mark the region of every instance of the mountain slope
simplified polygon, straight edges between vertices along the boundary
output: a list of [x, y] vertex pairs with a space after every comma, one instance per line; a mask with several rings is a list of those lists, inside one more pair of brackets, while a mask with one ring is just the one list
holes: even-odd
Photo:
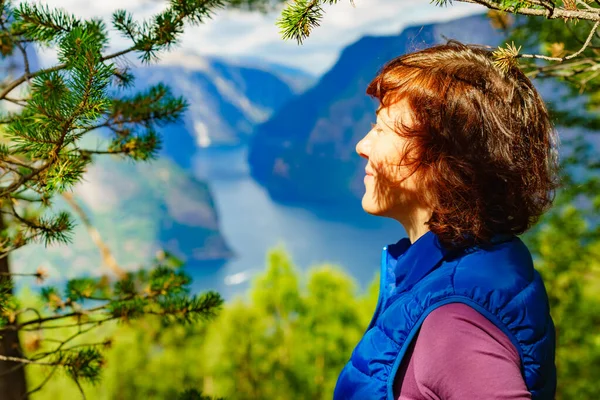
[[163, 136], [163, 150], [161, 154], [173, 159], [178, 165], [188, 169], [198, 149], [209, 147], [226, 147], [242, 145], [247, 143], [256, 125], [265, 121], [297, 93], [288, 81], [301, 82], [301, 86], [305, 87], [311, 79], [300, 71], [278, 68], [276, 73], [257, 67], [249, 67], [222, 59], [203, 57], [189, 53], [171, 55], [162, 64], [139, 68], [134, 71], [136, 78], [135, 88], [139, 90], [160, 82], [167, 84], [177, 96], [184, 96], [190, 104], [182, 122], [161, 129]]

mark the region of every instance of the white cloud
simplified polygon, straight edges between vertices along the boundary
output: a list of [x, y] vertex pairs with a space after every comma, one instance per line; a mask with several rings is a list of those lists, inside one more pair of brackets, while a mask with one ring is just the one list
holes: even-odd
[[364, 35], [376, 35], [397, 34], [405, 27], [413, 24], [446, 20], [483, 11], [480, 6], [459, 3], [451, 7], [441, 8], [424, 1], [406, 0], [357, 0], [354, 7], [348, 2], [327, 7], [321, 26], [317, 27], [303, 45], [298, 45], [293, 41], [283, 41], [275, 23], [279, 16], [279, 12], [263, 15], [229, 11], [216, 16], [214, 20], [200, 26], [187, 28], [181, 46], [205, 54], [211, 54], [225, 56], [245, 56], [258, 57], [275, 62], [295, 66], [317, 74], [325, 72], [335, 63], [341, 50]]
[[146, 18], [158, 12], [166, 7], [167, 2], [158, 0], [128, 0], [125, 2], [121, 0], [105, 0], [101, 1], [87, 0], [41, 0], [35, 1], [25, 0], [25, 2], [42, 4], [51, 7], [61, 8], [80, 17], [101, 17], [105, 18], [110, 17], [115, 10], [124, 8], [131, 12], [135, 13], [135, 16], [139, 18]]
[[[203, 25], [187, 28], [180, 44], [182, 51], [189, 49], [198, 54], [234, 57], [252, 57], [297, 67], [318, 74], [325, 72], [335, 63], [341, 49], [365, 35], [382, 35], [399, 33], [404, 27], [414, 24], [446, 20], [484, 11], [482, 7], [470, 4], [458, 3], [448, 7], [437, 7], [424, 0], [355, 0], [355, 8], [347, 1], [331, 6], [325, 7], [325, 15], [320, 27], [316, 28], [303, 45], [299, 46], [293, 41], [283, 41], [275, 22], [280, 15], [279, 11], [264, 14], [235, 11], [221, 11]], [[56, 7], [62, 7], [79, 16], [86, 17], [104, 17], [108, 20], [113, 11], [126, 5], [126, 9], [134, 13], [135, 18], [147, 18], [158, 12], [165, 6], [166, 2], [157, 0], [105, 0], [101, 1], [77, 0], [46, 0], [41, 2]], [[127, 43], [115, 35], [113, 43], [117, 47]], [[43, 53], [42, 62], [52, 62], [52, 54]], [[163, 56], [171, 62], [182, 53], [181, 52]]]

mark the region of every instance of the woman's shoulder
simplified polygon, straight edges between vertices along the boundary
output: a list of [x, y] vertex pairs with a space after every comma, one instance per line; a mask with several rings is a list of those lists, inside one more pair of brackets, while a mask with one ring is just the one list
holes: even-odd
[[[542, 278], [534, 268], [530, 252], [522, 241], [516, 238], [487, 248], [467, 253], [453, 260], [446, 261], [438, 268], [431, 272], [429, 277], [423, 279], [410, 290], [410, 296], [426, 310], [439, 307], [440, 302], [456, 301], [476, 306], [477, 310], [490, 317], [494, 317], [507, 325], [519, 324], [521, 314], [525, 309], [539, 316], [540, 330], [545, 329], [548, 321], [548, 299]], [[514, 301], [519, 298], [523, 301]]]
[[519, 290], [527, 287], [538, 278], [534, 268], [532, 257], [527, 247], [517, 236], [511, 240], [485, 248], [479, 248], [475, 251], [467, 252], [454, 261], [453, 278], [455, 289], [459, 290], [465, 287], [469, 288], [474, 286], [491, 290]]
[[[445, 304], [435, 309], [426, 317], [421, 326], [419, 335], [424, 340], [428, 342], [433, 339], [432, 349], [437, 347], [436, 351], [451, 352], [455, 351], [463, 345], [472, 347], [476, 344], [481, 345], [483, 350], [489, 343], [494, 343], [498, 349], [501, 348], [507, 350], [504, 354], [505, 358], [515, 360], [518, 366], [519, 354], [507, 335], [485, 316], [474, 308], [464, 303], [457, 302]], [[455, 348], [458, 344], [462, 345]]]

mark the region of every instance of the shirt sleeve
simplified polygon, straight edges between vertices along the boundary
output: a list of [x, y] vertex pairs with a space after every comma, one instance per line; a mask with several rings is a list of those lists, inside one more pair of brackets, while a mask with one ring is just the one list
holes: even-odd
[[413, 365], [414, 379], [420, 393], [427, 399], [453, 400], [476, 399], [519, 400], [531, 399], [531, 393], [527, 390], [520, 368], [520, 357], [513, 344], [503, 332], [490, 321], [474, 309], [463, 303], [452, 303], [440, 307], [426, 317], [416, 338], [410, 361]]

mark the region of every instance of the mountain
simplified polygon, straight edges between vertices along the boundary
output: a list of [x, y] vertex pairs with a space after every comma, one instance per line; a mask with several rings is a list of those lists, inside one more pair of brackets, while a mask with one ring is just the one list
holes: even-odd
[[310, 85], [314, 80], [311, 76], [299, 70], [268, 64], [260, 64], [256, 61], [248, 63], [253, 67], [242, 65], [243, 60], [231, 61], [220, 58], [203, 57], [189, 52], [169, 53], [160, 64], [138, 68], [134, 72], [136, 79], [135, 89], [142, 89], [160, 82], [167, 84], [175, 95], [185, 97], [190, 104], [182, 122], [161, 129], [163, 140], [163, 149], [161, 154], [173, 159], [176, 163], [186, 169], [190, 169], [194, 157], [199, 149], [210, 147], [229, 147], [243, 145], [247, 143], [256, 125], [265, 121], [284, 104], [296, 95], [298, 91]]
[[232, 65], [239, 65], [251, 68], [258, 69], [269, 72], [288, 84], [295, 94], [300, 94], [306, 90], [315, 83], [316, 78], [306, 71], [290, 66], [270, 62], [260, 57], [244, 56], [239, 56], [235, 57], [229, 56], [226, 58], [222, 58], [222, 61], [226, 62]]
[[[219, 230], [219, 221], [208, 185], [193, 178], [169, 159], [160, 159], [147, 163], [136, 163], [110, 156], [98, 156], [88, 170], [83, 181], [74, 190], [75, 199], [88, 216], [103, 242], [107, 245], [122, 268], [129, 270], [148, 264], [160, 249], [166, 249], [193, 265], [205, 261], [216, 261], [229, 259], [233, 254]], [[89, 274], [96, 275], [108, 272], [103, 268], [100, 251], [87, 229], [70, 206], [59, 196], [53, 204], [54, 210], [67, 210], [76, 218], [77, 225], [73, 233], [71, 245], [56, 245], [45, 248], [40, 244], [29, 245], [12, 253], [12, 261], [16, 271], [30, 272], [41, 266], [47, 269], [52, 277], [66, 278]], [[92, 139], [88, 137], [87, 142], [92, 143]]]
[[445, 42], [447, 38], [455, 38], [463, 42], [496, 45], [502, 40], [502, 34], [494, 29], [485, 15], [476, 15], [447, 22], [409, 27], [394, 36], [365, 36], [343, 50], [336, 64], [313, 87], [284, 105], [267, 121], [257, 127], [251, 141], [248, 158], [252, 175], [256, 180], [266, 187], [273, 198], [283, 202], [331, 202], [336, 203], [345, 198], [355, 198], [362, 195], [363, 188], [362, 179], [366, 162], [355, 154], [355, 145], [370, 128], [370, 123], [375, 120], [376, 101], [369, 98], [365, 93], [367, 85], [386, 62], [399, 55], [435, 44]]

